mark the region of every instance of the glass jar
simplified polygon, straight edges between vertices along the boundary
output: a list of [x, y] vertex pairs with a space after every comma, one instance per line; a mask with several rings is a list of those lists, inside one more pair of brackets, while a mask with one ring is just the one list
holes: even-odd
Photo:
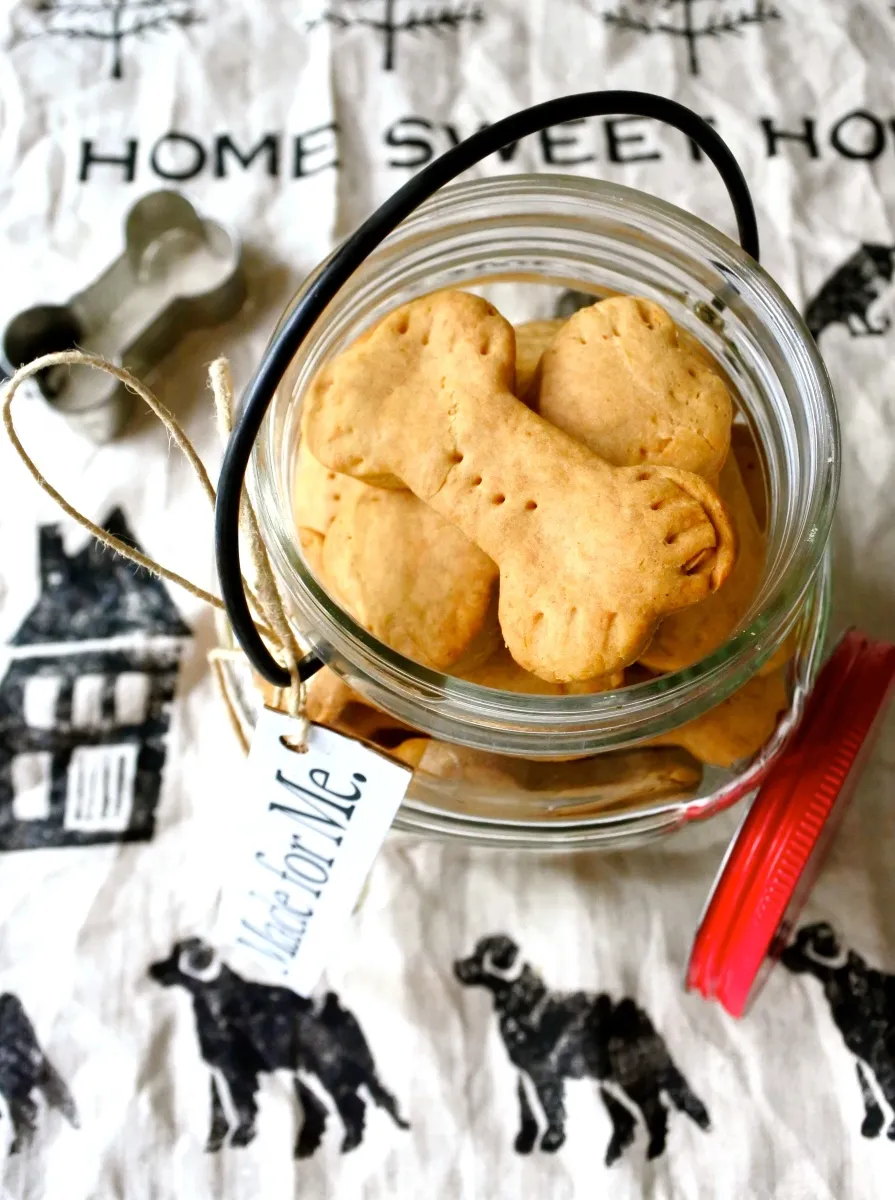
[[[261, 530], [298, 636], [361, 696], [418, 730], [448, 743], [516, 758], [547, 762], [623, 751], [669, 732], [722, 702], [764, 667], [791, 634], [796, 645], [789, 669], [790, 707], [759, 754], [731, 769], [706, 768], [699, 788], [688, 795], [617, 802], [604, 811], [605, 792], [588, 785], [586, 764], [576, 763], [576, 788], [542, 786], [538, 790], [415, 774], [395, 827], [417, 834], [463, 837], [485, 844], [552, 849], [612, 848], [651, 839], [718, 811], [753, 790], [798, 721], [821, 659], [829, 609], [830, 582], [827, 544], [839, 481], [838, 423], [831, 387], [813, 340], [792, 305], [763, 270], [719, 231], [672, 206], [630, 189], [576, 177], [517, 176], [478, 180], [448, 187], [418, 209], [363, 263], [316, 323], [282, 381], [255, 445], [248, 482]], [[709, 351], [727, 373], [763, 460], [768, 504], [767, 554], [763, 579], [742, 627], [726, 644], [690, 668], [608, 693], [567, 696], [522, 695], [489, 689], [432, 671], [388, 648], [363, 629], [331, 599], [303, 560], [292, 513], [292, 483], [297, 459], [302, 398], [316, 371], [382, 315], [413, 298], [443, 287], [484, 292], [512, 319], [542, 314], [544, 289], [636, 294], [656, 301]], [[510, 284], [514, 302], [535, 310], [508, 312], [497, 298]]]

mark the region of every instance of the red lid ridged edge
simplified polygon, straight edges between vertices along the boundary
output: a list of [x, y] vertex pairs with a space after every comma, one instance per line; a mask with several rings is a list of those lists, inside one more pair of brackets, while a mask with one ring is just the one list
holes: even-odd
[[742, 1016], [769, 951], [774, 944], [800, 889], [803, 895], [821, 861], [828, 834], [841, 817], [859, 774], [855, 769], [862, 752], [870, 751], [880, 716], [895, 684], [895, 646], [872, 641], [857, 632], [847, 633], [821, 672], [793, 740], [766, 778], [734, 842], [696, 935], [687, 974], [687, 987], [720, 1002], [733, 1016]]

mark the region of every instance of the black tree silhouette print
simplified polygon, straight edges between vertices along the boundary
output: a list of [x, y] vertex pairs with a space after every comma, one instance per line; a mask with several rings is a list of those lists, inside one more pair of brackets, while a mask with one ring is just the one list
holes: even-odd
[[621, 2], [613, 9], [603, 11], [604, 22], [619, 30], [630, 31], [646, 35], [658, 34], [681, 40], [685, 44], [689, 71], [692, 76], [700, 75], [700, 44], [705, 40], [720, 39], [728, 35], [740, 35], [748, 26], [759, 25], [782, 19], [781, 14], [775, 5], [764, 0], [753, 0], [750, 5], [732, 4], [725, 0], [632, 0], [632, 3]]
[[111, 47], [111, 79], [123, 78], [123, 48], [126, 41], [151, 32], [165, 32], [175, 28], [186, 28], [200, 21], [194, 5], [187, 0], [38, 0], [31, 12], [37, 23], [24, 31], [24, 38], [57, 37], [72, 40], [83, 40], [109, 43]]
[[329, 24], [339, 29], [346, 29], [353, 26], [365, 26], [381, 34], [383, 45], [382, 69], [392, 72], [396, 66], [399, 35], [428, 33], [441, 34], [457, 31], [463, 24], [478, 24], [484, 20], [484, 10], [472, 3], [433, 5], [421, 7], [399, 0], [332, 0], [319, 15], [307, 24], [308, 31], [322, 24]]

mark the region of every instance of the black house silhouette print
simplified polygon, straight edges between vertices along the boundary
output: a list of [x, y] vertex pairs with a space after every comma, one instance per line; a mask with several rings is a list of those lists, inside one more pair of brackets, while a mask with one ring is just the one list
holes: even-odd
[[[67, 555], [58, 526], [39, 528], [40, 596], [7, 647], [8, 668], [0, 683], [0, 850], [151, 839], [161, 786], [171, 709], [181, 656], [190, 633], [161, 581], [90, 539], [80, 551]], [[115, 508], [103, 526], [110, 532], [136, 546], [121, 509]]]

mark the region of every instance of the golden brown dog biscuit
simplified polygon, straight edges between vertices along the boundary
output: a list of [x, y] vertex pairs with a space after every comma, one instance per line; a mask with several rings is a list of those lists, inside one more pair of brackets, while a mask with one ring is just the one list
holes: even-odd
[[299, 526], [298, 533], [299, 543], [303, 552], [306, 563], [317, 578], [321, 580], [323, 575], [322, 564], [322, 557], [324, 538], [322, 534], [316, 530]]
[[485, 301], [466, 293], [437, 293], [395, 310], [318, 374], [306, 395], [306, 429], [313, 454], [332, 469], [374, 484], [405, 484], [483, 550], [500, 568], [499, 618], [504, 638], [516, 662], [548, 681], [571, 682], [612, 673], [638, 657], [664, 615], [705, 598], [727, 578], [734, 560], [734, 540], [727, 513], [714, 491], [699, 475], [669, 467], [615, 468], [536, 415], [513, 396], [514, 338], [512, 327]]
[[738, 544], [736, 564], [724, 585], [700, 604], [673, 614], [662, 622], [640, 661], [651, 670], [668, 672], [690, 666], [721, 646], [733, 635], [756, 595], [763, 573], [766, 551], [765, 539], [758, 525], [742, 479], [736, 457], [731, 453], [721, 472], [718, 490], [732, 518]]
[[444, 670], [463, 660], [486, 659], [501, 640], [497, 617], [497, 567], [482, 551], [439, 514], [409, 492], [364, 488], [361, 494], [345, 499], [324, 540], [323, 569], [327, 584], [360, 624], [395, 650], [433, 669]]
[[334, 519], [342, 501], [363, 491], [365, 485], [347, 475], [338, 474], [324, 466], [314, 457], [304, 438], [301, 439], [293, 483], [293, 511], [296, 524], [301, 528], [313, 530], [324, 536]]
[[515, 393], [517, 397], [527, 402], [527, 396], [536, 373], [543, 352], [551, 343], [555, 335], [565, 322], [563, 318], [528, 321], [515, 326], [516, 363], [515, 368]]
[[417, 737], [404, 742], [395, 750], [395, 756], [413, 768], [441, 779], [451, 779], [508, 792], [515, 790], [519, 787], [518, 775], [519, 767], [512, 771], [513, 761], [498, 755], [424, 737]]
[[305, 710], [309, 720], [340, 732], [387, 747], [409, 737], [416, 735], [418, 731], [370, 703], [353, 690], [334, 672], [328, 668], [323, 668], [314, 675], [308, 684]]
[[363, 699], [331, 669], [324, 667], [315, 674], [307, 684], [306, 697], [306, 714], [311, 721], [329, 726], [337, 721], [348, 704], [355, 702], [363, 703]]
[[731, 449], [738, 463], [745, 488], [750, 500], [759, 527], [764, 531], [767, 527], [767, 499], [762, 461], [751, 430], [746, 425], [734, 424], [731, 433]]
[[[312, 676], [306, 687], [305, 713], [310, 721], [333, 727], [348, 705], [356, 702], [364, 704], [364, 700], [356, 693], [331, 669], [324, 667]], [[262, 695], [265, 705], [286, 711], [283, 701], [284, 690], [271, 684], [257, 673], [252, 672], [253, 682]]]
[[423, 755], [431, 739], [426, 736], [417, 736], [404, 740], [394, 751], [395, 757], [415, 770], [419, 767]]
[[465, 680], [483, 687], [522, 694], [547, 695], [591, 694], [603, 692], [622, 686], [625, 675], [620, 671], [610, 675], [576, 683], [559, 683], [546, 681], [520, 667], [512, 657], [505, 645], [501, 645], [495, 653], [479, 665], [455, 673]]
[[779, 648], [765, 664], [759, 669], [758, 674], [762, 676], [770, 675], [792, 659], [798, 648], [798, 639], [796, 631], [792, 631], [787, 636]]
[[642, 463], [680, 467], [710, 479], [717, 476], [729, 452], [732, 400], [722, 377], [708, 365], [706, 352], [693, 350], [693, 338], [682, 337], [672, 318], [654, 302], [632, 297], [615, 297], [578, 311], [564, 324], [540, 359], [535, 410], [615, 466], [632, 466]]
[[572, 762], [554, 763], [512, 758], [419, 736], [402, 742], [393, 753], [414, 770], [439, 779], [453, 781], [500, 793], [503, 815], [508, 815], [507, 805], [519, 790], [530, 794], [530, 802], [543, 795], [545, 805], [539, 815], [545, 818], [585, 815], [608, 808], [642, 803], [647, 800], [692, 793], [700, 784], [703, 770], [690, 754], [678, 748], [635, 749], [598, 755]]
[[651, 744], [682, 747], [706, 764], [727, 767], [752, 756], [767, 742], [775, 730], [780, 714], [788, 710], [789, 700], [785, 670], [778, 670], [772, 674], [754, 677], [725, 701], [696, 719], [653, 740]]
[[557, 817], [583, 816], [610, 808], [630, 807], [659, 799], [692, 794], [702, 782], [702, 767], [689, 753], [677, 747], [643, 748], [638, 747], [565, 763], [532, 762], [528, 782], [532, 792], [552, 792], [560, 802], [552, 806], [551, 815]]
[[370, 742], [381, 748], [391, 750], [419, 732], [396, 718], [364, 703], [350, 703], [343, 711], [339, 719], [330, 726], [337, 732], [364, 741]]
[[[762, 459], [752, 432], [746, 425], [736, 424], [732, 427], [731, 451], [737, 462], [745, 489], [749, 497], [758, 526], [765, 534], [767, 529], [767, 496]], [[796, 652], [798, 645], [797, 630], [788, 635], [779, 649], [761, 669], [758, 674], [770, 674], [790, 660]]]
[[[416, 730], [364, 700], [328, 668], [323, 668], [312, 677], [307, 686], [305, 712], [309, 720], [349, 736], [373, 743], [387, 749], [417, 734]], [[285, 693], [253, 672], [253, 680], [267, 707], [286, 713]]]

